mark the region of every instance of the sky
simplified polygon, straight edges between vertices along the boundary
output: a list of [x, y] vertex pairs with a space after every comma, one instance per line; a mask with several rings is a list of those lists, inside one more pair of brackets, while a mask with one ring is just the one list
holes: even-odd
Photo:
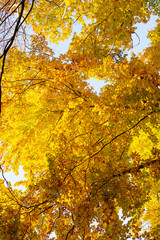
[[[156, 22], [155, 22], [157, 18], [156, 16], [152, 16], [150, 20], [147, 24], [142, 23], [135, 25], [138, 27], [137, 28], [136, 32], [139, 37], [140, 41], [140, 44], [136, 34], [133, 34], [132, 39], [133, 37], [133, 46], [136, 46], [127, 52], [128, 54], [128, 60], [130, 57], [132, 52], [134, 52], [136, 54], [143, 51], [150, 43], [150, 41], [147, 37], [148, 31], [153, 29], [156, 25]], [[56, 57], [58, 57], [62, 52], [62, 54], [66, 52], [68, 48], [72, 37], [64, 42], [60, 42], [59, 45], [51, 44], [52, 47]], [[23, 173], [23, 169], [21, 166], [19, 169], [19, 175], [17, 176], [15, 176], [13, 172], [5, 173], [4, 172], [5, 177], [11, 184], [13, 187], [13, 184], [17, 181], [24, 179]], [[100, 92], [101, 87], [105, 86], [104, 85], [104, 81], [100, 80], [98, 81], [95, 79], [91, 79], [87, 82], [89, 82], [91, 86], [93, 86], [95, 92], [96, 90], [97, 94]], [[77, 24], [75, 24], [74, 29], [74, 31], [78, 32], [81, 30], [81, 26]], [[1, 176], [0, 176], [1, 179], [3, 177]]]

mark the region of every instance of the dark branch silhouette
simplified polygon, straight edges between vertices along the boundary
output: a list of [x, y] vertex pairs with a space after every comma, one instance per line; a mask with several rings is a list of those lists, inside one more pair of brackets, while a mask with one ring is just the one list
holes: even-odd
[[[6, 2], [0, 9], [2, 12], [0, 17], [1, 17], [0, 27], [2, 27], [2, 31], [0, 33], [0, 43], [4, 44], [4, 48], [2, 48], [2, 52], [0, 56], [0, 59], [2, 59], [2, 63], [0, 77], [0, 114], [2, 110], [2, 79], [4, 72], [5, 63], [7, 56], [8, 51], [9, 51], [12, 46], [19, 31], [22, 26], [28, 17], [31, 12], [33, 8], [34, 2], [36, 0], [32, 0], [31, 3], [31, 5], [27, 13], [28, 14], [24, 14], [25, 8], [27, 4], [25, 0], [20, 1], [19, 3], [14, 6], [15, 2], [13, 3], [12, 4], [10, 0]], [[13, 22], [14, 23], [10, 26], [9, 22], [10, 22], [11, 19]], [[16, 16], [15, 18], [16, 10], [18, 15], [17, 18]], [[8, 23], [7, 33], [6, 31], [6, 27]], [[4, 11], [4, 16], [3, 14]], [[13, 7], [13, 11], [12, 9]], [[9, 40], [8, 38], [9, 36]]]

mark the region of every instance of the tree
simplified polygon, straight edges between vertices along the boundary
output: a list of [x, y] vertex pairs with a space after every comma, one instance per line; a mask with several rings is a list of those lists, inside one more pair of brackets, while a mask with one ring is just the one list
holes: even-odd
[[[135, 23], [148, 21], [151, 14], [159, 14], [158, 2], [149, 1], [106, 1], [71, 1], [57, 2], [51, 1], [37, 0], [27, 19], [26, 23], [31, 25], [35, 34], [30, 37], [28, 47], [29, 51], [24, 51], [14, 44], [8, 50], [5, 56], [5, 69], [2, 61], [3, 79], [2, 83], [3, 95], [1, 119], [1, 143], [0, 147], [2, 180], [0, 193], [1, 199], [0, 206], [1, 210], [0, 239], [48, 239], [51, 233], [55, 233], [58, 239], [97, 239], [143, 239], [157, 239], [159, 235], [159, 200], [160, 136], [159, 119], [160, 83], [158, 53], [159, 24], [150, 34], [152, 44], [139, 56], [132, 55], [131, 59], [127, 60], [124, 51], [132, 46], [132, 34], [136, 34]], [[52, 42], [62, 40], [71, 35], [73, 23], [78, 20], [82, 25], [82, 32], [78, 35], [74, 34], [68, 53], [55, 58], [54, 53], [47, 43], [49, 37]], [[21, 165], [25, 173], [25, 180], [17, 182], [15, 186], [24, 186], [23, 191], [15, 188], [6, 180], [5, 173], [11, 170], [17, 175]], [[88, 86], [87, 81], [91, 77], [107, 81], [99, 96]], [[145, 232], [143, 225], [145, 221], [149, 221], [150, 226]], [[34, 2], [24, 2], [27, 9]], [[122, 210], [122, 216], [118, 213]]]
[[[2, 0], [0, 4], [0, 33], [0, 45], [1, 49], [0, 54], [1, 65], [0, 84], [0, 113], [1, 111], [2, 86], [2, 79], [4, 71], [6, 57], [8, 52], [14, 43], [15, 39], [18, 39], [18, 34], [23, 36], [24, 38], [24, 43], [26, 42], [25, 39], [26, 39], [25, 34], [25, 29], [23, 25], [28, 17], [33, 8], [34, 2], [34, 0], [28, 1], [24, 0], [18, 1], [20, 0]], [[20, 33], [21, 28], [22, 30], [21, 34]]]

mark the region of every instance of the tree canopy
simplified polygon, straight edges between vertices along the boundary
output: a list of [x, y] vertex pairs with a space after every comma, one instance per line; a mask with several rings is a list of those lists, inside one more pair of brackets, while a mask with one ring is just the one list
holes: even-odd
[[[0, 5], [0, 65], [1, 69], [0, 82], [1, 93], [0, 144], [0, 168], [1, 172], [0, 187], [0, 240], [31, 240], [42, 239], [75, 240], [79, 239], [86, 240], [115, 240], [136, 239], [155, 240], [160, 239], [160, 76], [160, 23], [159, 19], [160, 9], [158, 0], [91, 0], [1, 0]], [[136, 32], [136, 23], [147, 23], [152, 15], [157, 16], [157, 26], [147, 34], [152, 43], [139, 55], [132, 54], [131, 58], [127, 58], [127, 51], [134, 47], [133, 34], [140, 40]], [[69, 38], [72, 40], [66, 53], [56, 57], [52, 48], [52, 44], [56, 44]], [[11, 171], [18, 175], [20, 166], [24, 168], [24, 179], [13, 184], [7, 180], [5, 173]], [[86, 81], [92, 78], [105, 81], [105, 85], [97, 95]], [[80, 33], [73, 32], [74, 26], [78, 22], [81, 27]]]

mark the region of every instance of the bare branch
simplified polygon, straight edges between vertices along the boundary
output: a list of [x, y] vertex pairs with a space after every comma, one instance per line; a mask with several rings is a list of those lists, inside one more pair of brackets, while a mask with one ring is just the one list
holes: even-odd
[[68, 232], [65, 238], [65, 240], [67, 240], [70, 233], [74, 230], [75, 226], [73, 225], [72, 227]]
[[[16, 19], [15, 23], [13, 23], [6, 34], [10, 33], [8, 32], [10, 31], [16, 22], [16, 25], [13, 33], [11, 37], [7, 42], [5, 45], [3, 52], [0, 56], [0, 60], [2, 57], [2, 64], [0, 78], [0, 113], [1, 113], [2, 91], [2, 79], [4, 71], [5, 62], [6, 60], [7, 54], [12, 45], [19, 30], [22, 25], [25, 21], [29, 15], [33, 8], [34, 2], [36, 0], [32, 0], [31, 6], [28, 12], [24, 18], [23, 16], [25, 5], [26, 0], [22, 0], [14, 9], [11, 13], [4, 18], [0, 25], [1, 25], [6, 22], [7, 19], [9, 19], [9, 17], [13, 15], [15, 11], [21, 7], [18, 18]], [[23, 17], [23, 21], [22, 19]]]

